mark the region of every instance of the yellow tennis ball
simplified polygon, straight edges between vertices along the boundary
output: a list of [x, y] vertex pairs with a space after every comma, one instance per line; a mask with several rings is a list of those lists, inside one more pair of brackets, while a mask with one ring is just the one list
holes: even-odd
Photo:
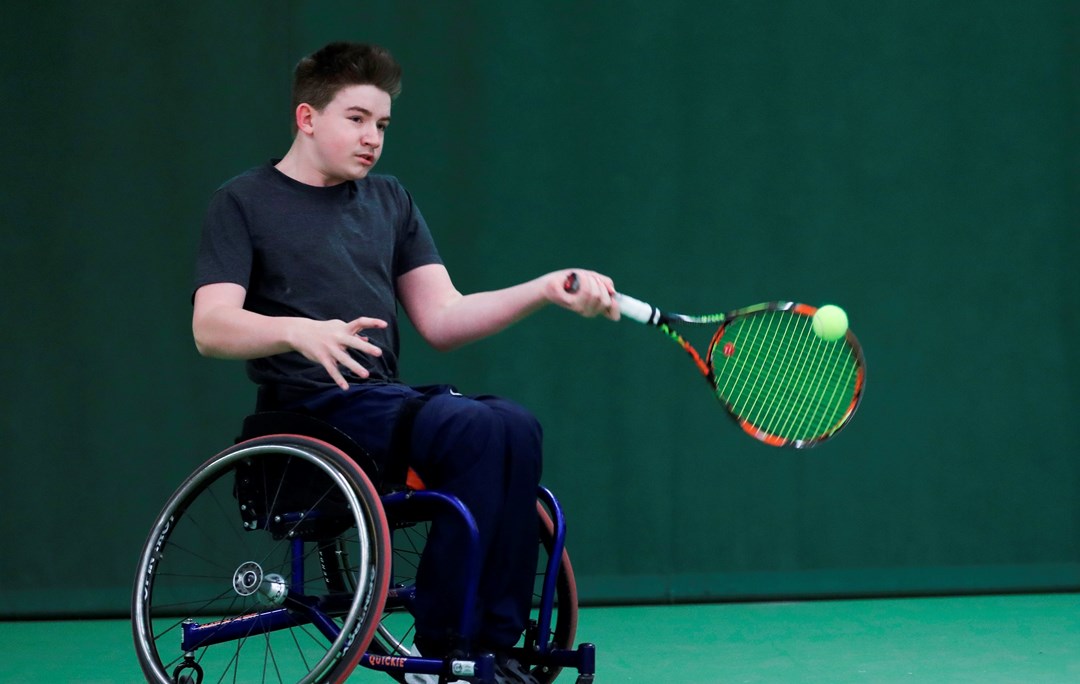
[[834, 305], [824, 305], [818, 309], [811, 319], [814, 332], [821, 338], [827, 341], [836, 341], [846, 334], [848, 327], [848, 319], [844, 309]]

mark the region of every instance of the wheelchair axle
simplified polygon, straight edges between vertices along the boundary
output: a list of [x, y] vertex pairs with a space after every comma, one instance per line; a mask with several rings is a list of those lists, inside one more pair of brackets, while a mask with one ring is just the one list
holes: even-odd
[[246, 597], [258, 593], [257, 599], [265, 605], [278, 606], [283, 604], [288, 594], [288, 585], [284, 577], [278, 574], [264, 574], [260, 565], [253, 561], [247, 561], [239, 566], [233, 575], [233, 588], [239, 596]]

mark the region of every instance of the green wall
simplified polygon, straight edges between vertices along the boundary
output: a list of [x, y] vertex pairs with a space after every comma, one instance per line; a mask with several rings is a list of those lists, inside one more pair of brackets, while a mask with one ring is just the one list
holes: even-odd
[[71, 1], [14, 5], [0, 28], [4, 58], [3, 315], [0, 499], [0, 617], [124, 613], [139, 546], [165, 496], [198, 464], [230, 442], [253, 394], [239, 364], [198, 358], [190, 339], [189, 276], [202, 213], [212, 189], [229, 177], [286, 150], [289, 71], [298, 58], [332, 39], [370, 40], [390, 46], [407, 70], [380, 170], [400, 176], [420, 203], [461, 290], [497, 287], [567, 265], [608, 271], [622, 290], [675, 310], [710, 311], [776, 298], [844, 304], [869, 358], [868, 390], [857, 418], [836, 441], [805, 453], [770, 449], [745, 438], [721, 413], [679, 351], [650, 330], [547, 310], [498, 337], [443, 356], [406, 336], [405, 380], [454, 382], [467, 391], [505, 393], [534, 408], [547, 428], [546, 482], [564, 499], [583, 601], [639, 601], [1080, 589], [1080, 477], [1074, 412], [1080, 404], [1078, 236], [1080, 11], [1072, 0], [912, 2], [414, 2], [80, 3]]

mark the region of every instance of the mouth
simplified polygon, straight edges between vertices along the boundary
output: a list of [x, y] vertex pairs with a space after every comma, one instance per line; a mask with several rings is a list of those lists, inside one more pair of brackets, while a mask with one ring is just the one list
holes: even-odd
[[375, 162], [375, 158], [373, 154], [358, 154], [356, 156], [361, 164], [365, 166], [373, 166]]

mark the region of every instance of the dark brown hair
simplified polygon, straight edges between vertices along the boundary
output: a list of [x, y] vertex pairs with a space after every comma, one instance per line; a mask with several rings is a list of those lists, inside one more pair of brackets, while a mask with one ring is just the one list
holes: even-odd
[[295, 68], [292, 93], [292, 106], [294, 111], [301, 103], [306, 103], [321, 112], [333, 99], [342, 88], [355, 85], [373, 85], [396, 99], [401, 89], [401, 67], [387, 49], [376, 45], [344, 42], [333, 42], [301, 60]]

